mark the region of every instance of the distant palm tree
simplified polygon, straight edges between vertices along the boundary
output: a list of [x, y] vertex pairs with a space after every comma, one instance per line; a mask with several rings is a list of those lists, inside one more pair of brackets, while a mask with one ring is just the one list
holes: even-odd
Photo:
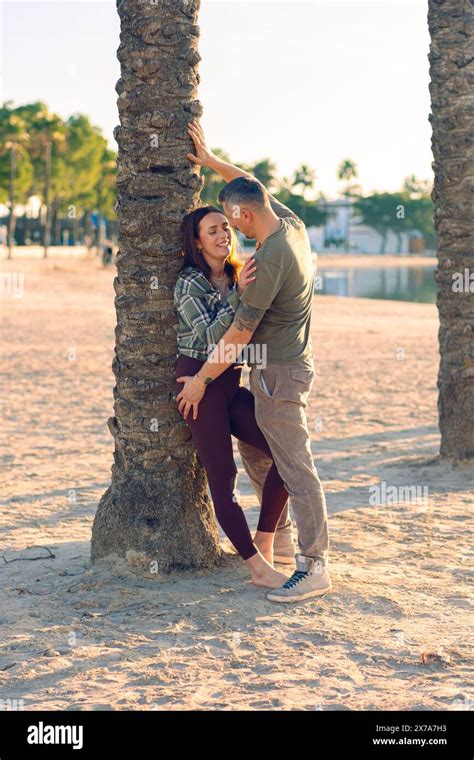
[[121, 41], [118, 51], [122, 74], [117, 84], [120, 125], [115, 132], [118, 144], [117, 210], [119, 229], [119, 249], [115, 282], [117, 321], [115, 355], [113, 362], [115, 415], [107, 421], [115, 442], [111, 484], [100, 501], [92, 530], [92, 560], [110, 555], [129, 556], [160, 571], [211, 566], [221, 557], [215, 518], [207, 495], [205, 475], [191, 444], [189, 430], [176, 408], [174, 384], [177, 322], [172, 295], [180, 266], [180, 226], [184, 215], [198, 203], [201, 179], [186, 157], [192, 146], [187, 130], [187, 122], [201, 115], [201, 105], [196, 98], [199, 79], [197, 71], [199, 29], [196, 24], [199, 3], [194, 0], [162, 0], [158, 3], [118, 0], [117, 5], [121, 23]]
[[[343, 192], [344, 196], [347, 202], [353, 195], [355, 190], [359, 186], [353, 185], [352, 181], [357, 177], [357, 167], [355, 162], [349, 159], [345, 159], [340, 162], [337, 171], [337, 176], [339, 180], [345, 181], [345, 186]], [[348, 253], [350, 253], [350, 228], [352, 213], [351, 207], [349, 204], [346, 210], [345, 248]]]
[[28, 148], [35, 172], [33, 184], [35, 187], [40, 178], [40, 186], [33, 188], [42, 194], [44, 203], [42, 216], [44, 220], [43, 231], [43, 256], [47, 259], [51, 238], [52, 219], [55, 202], [51, 203], [51, 195], [63, 167], [59, 168], [59, 152], [66, 142], [66, 125], [60, 116], [50, 112], [43, 100], [32, 103], [21, 106], [17, 109], [19, 115], [25, 120], [29, 133], [29, 141]]
[[27, 148], [29, 137], [26, 123], [13, 109], [10, 101], [0, 107], [0, 203], [8, 199], [9, 207], [9, 212], [7, 232], [8, 259], [12, 258], [16, 222], [15, 211], [15, 205], [19, 200], [26, 201], [33, 174], [32, 167]]
[[[474, 296], [470, 289], [474, 274], [473, 187], [474, 147], [472, 137], [474, 96], [472, 81], [474, 64], [472, 3], [467, 0], [429, 0], [428, 19], [431, 42], [429, 55], [430, 71], [431, 114], [434, 181], [432, 196], [435, 206], [434, 223], [437, 234], [438, 267], [436, 277], [439, 288], [437, 302], [440, 321], [439, 339], [440, 363], [438, 379], [439, 395], [439, 423], [441, 435], [441, 455], [457, 460], [474, 458]], [[462, 280], [464, 287], [456, 286]]]

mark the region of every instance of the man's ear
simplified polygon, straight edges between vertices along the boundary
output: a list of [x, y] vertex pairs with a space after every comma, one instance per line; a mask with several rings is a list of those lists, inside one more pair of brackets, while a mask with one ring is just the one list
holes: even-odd
[[241, 215], [247, 224], [251, 223], [253, 219], [253, 215], [250, 209], [246, 208], [242, 208], [241, 211]]

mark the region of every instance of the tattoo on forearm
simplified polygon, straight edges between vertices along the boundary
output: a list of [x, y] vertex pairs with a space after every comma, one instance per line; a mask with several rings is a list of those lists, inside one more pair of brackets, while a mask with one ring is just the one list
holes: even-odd
[[260, 309], [246, 305], [242, 302], [237, 309], [236, 312], [233, 324], [237, 330], [254, 332], [264, 315], [265, 311], [264, 309]]
[[213, 378], [208, 376], [204, 377], [198, 373], [197, 374], [197, 375], [199, 378], [206, 386], [212, 382]]

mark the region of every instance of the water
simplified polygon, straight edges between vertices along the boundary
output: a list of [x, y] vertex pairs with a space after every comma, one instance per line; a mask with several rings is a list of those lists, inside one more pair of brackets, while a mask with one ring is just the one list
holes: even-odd
[[436, 301], [436, 286], [433, 276], [435, 267], [429, 266], [360, 267], [334, 268], [326, 268], [323, 261], [318, 264], [315, 293], [319, 294], [352, 297], [432, 303]]

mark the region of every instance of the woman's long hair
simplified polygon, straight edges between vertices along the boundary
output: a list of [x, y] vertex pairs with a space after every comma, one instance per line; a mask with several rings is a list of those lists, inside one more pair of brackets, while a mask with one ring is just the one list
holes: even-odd
[[[184, 218], [182, 227], [183, 249], [183, 264], [182, 269], [189, 266], [195, 267], [201, 271], [209, 280], [212, 272], [203, 255], [197, 246], [196, 241], [199, 237], [199, 229], [200, 223], [205, 216], [212, 212], [217, 212], [221, 214], [224, 213], [214, 205], [200, 207], [189, 213]], [[226, 259], [224, 265], [224, 270], [229, 276], [232, 283], [237, 282], [240, 271], [244, 263], [238, 258], [237, 247], [237, 239], [234, 231], [229, 225], [229, 229], [231, 240], [230, 253]]]

